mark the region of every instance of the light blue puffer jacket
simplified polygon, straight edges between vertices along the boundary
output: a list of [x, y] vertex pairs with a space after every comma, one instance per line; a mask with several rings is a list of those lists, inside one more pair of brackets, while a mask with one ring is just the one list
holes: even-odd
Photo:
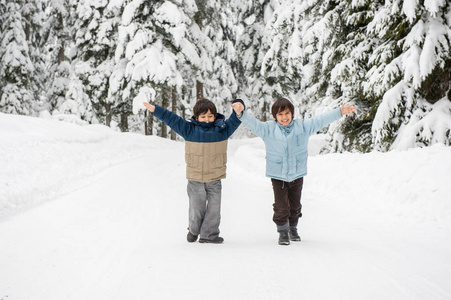
[[293, 119], [289, 125], [284, 126], [273, 120], [265, 122], [262, 122], [250, 115], [245, 111], [238, 117], [245, 126], [253, 133], [262, 138], [265, 143], [266, 149], [266, 176], [272, 178], [284, 181], [289, 182], [304, 176], [307, 174], [308, 142], [309, 137], [329, 124], [342, 117], [341, 111], [338, 107], [337, 109], [327, 112], [310, 119]]

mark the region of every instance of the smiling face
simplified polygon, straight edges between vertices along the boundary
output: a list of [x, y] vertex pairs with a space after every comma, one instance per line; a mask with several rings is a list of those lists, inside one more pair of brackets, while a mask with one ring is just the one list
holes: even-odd
[[280, 124], [284, 126], [286, 126], [290, 124], [293, 119], [294, 115], [294, 107], [293, 105], [288, 99], [284, 98], [279, 98], [279, 99], [275, 101], [271, 108], [271, 112], [274, 119], [275, 120]]
[[202, 122], [207, 122], [205, 123], [214, 122], [215, 118], [215, 116], [210, 110], [206, 111], [208, 112], [202, 113], [198, 116], [197, 121]]
[[278, 123], [284, 126], [286, 126], [290, 124], [292, 120], [293, 117], [291, 112], [290, 109], [286, 108], [285, 110], [281, 111], [278, 112], [275, 119]]

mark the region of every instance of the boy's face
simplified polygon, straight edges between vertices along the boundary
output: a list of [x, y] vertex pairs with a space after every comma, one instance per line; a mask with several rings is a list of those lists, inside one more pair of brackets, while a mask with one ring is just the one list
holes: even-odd
[[197, 121], [202, 122], [207, 122], [205, 123], [214, 122], [215, 118], [214, 114], [210, 112], [210, 110], [206, 111], [208, 112], [203, 113], [198, 116]]
[[292, 116], [293, 117], [291, 112], [288, 108], [283, 111], [279, 111], [276, 115], [276, 121], [280, 124], [284, 126], [286, 126], [290, 124], [292, 120]]

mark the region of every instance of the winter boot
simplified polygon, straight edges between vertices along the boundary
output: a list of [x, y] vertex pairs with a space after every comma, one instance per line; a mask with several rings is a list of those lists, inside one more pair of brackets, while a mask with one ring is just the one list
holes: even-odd
[[197, 235], [194, 235], [190, 232], [188, 232], [187, 237], [187, 241], [191, 243], [196, 241], [198, 237]]
[[279, 239], [278, 244], [281, 245], [289, 245], [290, 243], [289, 235], [288, 230], [282, 230], [284, 231], [279, 231]]
[[218, 236], [219, 237], [216, 237], [212, 239], [207, 239], [201, 238], [199, 239], [199, 243], [209, 243], [218, 244], [223, 243], [224, 239], [223, 238]]
[[290, 226], [289, 231], [289, 239], [292, 241], [301, 241], [301, 239], [297, 231], [297, 228], [293, 226]]

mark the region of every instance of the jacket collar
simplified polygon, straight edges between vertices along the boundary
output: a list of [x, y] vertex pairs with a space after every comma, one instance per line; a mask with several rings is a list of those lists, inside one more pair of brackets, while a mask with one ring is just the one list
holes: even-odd
[[286, 126], [282, 125], [276, 121], [277, 125], [282, 131], [285, 135], [286, 135], [290, 134], [293, 128], [294, 124], [294, 119], [292, 119], [292, 121]]

